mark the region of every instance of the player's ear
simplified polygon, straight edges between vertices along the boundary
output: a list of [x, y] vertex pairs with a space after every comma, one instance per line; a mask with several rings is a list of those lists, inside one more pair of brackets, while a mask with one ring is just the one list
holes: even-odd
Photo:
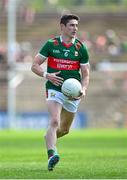
[[60, 26], [62, 31], [65, 27], [65, 25], [61, 23]]

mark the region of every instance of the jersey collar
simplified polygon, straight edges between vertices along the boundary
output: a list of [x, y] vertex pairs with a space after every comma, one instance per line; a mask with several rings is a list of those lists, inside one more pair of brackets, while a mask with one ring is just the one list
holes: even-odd
[[60, 41], [65, 47], [70, 48], [68, 47], [72, 46], [73, 43], [74, 45], [75, 39], [76, 38], [73, 38], [71, 43], [68, 44], [63, 41], [62, 36], [60, 36]]

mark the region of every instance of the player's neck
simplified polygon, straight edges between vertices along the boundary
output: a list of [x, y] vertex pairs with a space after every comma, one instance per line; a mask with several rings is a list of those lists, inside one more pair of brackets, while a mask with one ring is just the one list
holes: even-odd
[[72, 43], [74, 38], [69, 37], [64, 35], [61, 35], [62, 41], [67, 44], [68, 44]]

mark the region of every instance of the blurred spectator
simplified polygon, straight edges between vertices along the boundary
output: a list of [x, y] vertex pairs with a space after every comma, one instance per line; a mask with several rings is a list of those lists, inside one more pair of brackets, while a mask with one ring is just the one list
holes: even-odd
[[28, 24], [26, 25], [30, 25], [34, 22], [35, 16], [35, 12], [36, 14], [35, 9], [34, 9], [30, 7], [26, 5], [28, 4], [22, 4], [22, 6], [20, 6], [19, 11], [21, 22], [23, 21], [24, 23], [24, 21]]
[[99, 35], [96, 40], [96, 49], [100, 52], [101, 51], [102, 52], [106, 49], [106, 45], [107, 41], [105, 36], [103, 35]]
[[29, 7], [26, 9], [25, 19], [26, 23], [30, 25], [31, 24], [34, 22], [35, 14], [35, 10]]
[[118, 47], [114, 44], [112, 44], [108, 46], [108, 53], [114, 56], [116, 56], [120, 54], [120, 52], [119, 47]]
[[114, 31], [110, 29], [109, 28], [106, 32], [107, 38], [107, 44], [108, 48], [106, 49], [108, 49], [108, 53], [113, 56], [116, 56], [120, 54], [120, 41], [118, 37], [115, 32], [116, 31]]
[[78, 37], [82, 42], [86, 44], [88, 49], [91, 49], [92, 45], [92, 43], [90, 39], [90, 33], [85, 31], [79, 31], [78, 36]]

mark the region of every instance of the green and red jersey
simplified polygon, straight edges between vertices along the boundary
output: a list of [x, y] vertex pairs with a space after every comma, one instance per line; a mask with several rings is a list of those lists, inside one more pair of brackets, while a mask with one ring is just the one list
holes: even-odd
[[[50, 73], [61, 71], [59, 75], [61, 77], [65, 80], [69, 78], [75, 78], [80, 81], [81, 80], [80, 69], [80, 65], [83, 64], [85, 64], [84, 65], [89, 63], [89, 57], [88, 52], [86, 46], [77, 39], [73, 39], [72, 43], [68, 44], [66, 44], [62, 41], [62, 37], [60, 36], [58, 37], [53, 38], [55, 39], [49, 39], [41, 49], [39, 52], [40, 56], [49, 58], [48, 59], [47, 66], [47, 72]], [[59, 85], [59, 87], [54, 85], [49, 81], [47, 81], [46, 84], [46, 89], [54, 89], [58, 91], [61, 91], [61, 87]]]

